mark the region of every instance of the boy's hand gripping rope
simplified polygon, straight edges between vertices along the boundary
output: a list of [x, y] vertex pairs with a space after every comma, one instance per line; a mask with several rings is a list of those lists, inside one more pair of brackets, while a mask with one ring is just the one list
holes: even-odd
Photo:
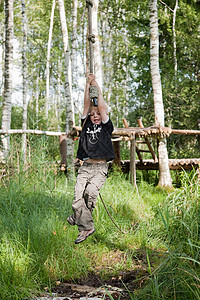
[[93, 103], [94, 107], [97, 107], [98, 106], [98, 102], [97, 100], [99, 95], [98, 88], [95, 86], [90, 86], [89, 91], [90, 95], [90, 99]]

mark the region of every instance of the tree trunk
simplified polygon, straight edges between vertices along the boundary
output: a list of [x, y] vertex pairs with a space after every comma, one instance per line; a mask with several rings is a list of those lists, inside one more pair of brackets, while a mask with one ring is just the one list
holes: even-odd
[[[157, 4], [157, 0], [149, 0], [150, 18], [150, 58], [151, 72], [153, 92], [154, 103], [155, 121], [156, 126], [164, 126], [164, 109], [163, 105], [162, 92], [161, 79], [159, 69], [159, 44], [158, 25]], [[172, 187], [172, 182], [169, 167], [168, 160], [167, 145], [166, 138], [160, 138], [158, 146], [159, 171], [159, 186], [168, 187]]]
[[103, 80], [102, 77], [102, 71], [101, 58], [100, 45], [98, 33], [98, 10], [99, 0], [95, 0], [93, 1], [92, 16], [92, 27], [93, 33], [95, 36], [95, 43], [93, 44], [94, 54], [94, 71], [96, 78], [97, 81], [102, 91]]
[[[10, 129], [11, 121], [11, 116], [12, 94], [12, 80], [13, 58], [13, 27], [14, 29], [13, 20], [13, 0], [5, 0], [5, 48], [4, 81], [4, 90], [3, 101], [2, 124], [2, 130], [6, 130]], [[3, 147], [2, 151], [0, 155], [2, 160], [4, 160], [8, 159], [10, 146], [10, 137], [8, 136], [2, 136], [2, 147]]]
[[39, 76], [37, 76], [36, 85], [36, 91], [35, 95], [36, 99], [36, 103], [35, 107], [36, 113], [36, 128], [38, 128], [38, 121], [39, 107]]
[[[64, 49], [65, 59], [65, 85], [66, 105], [67, 109], [66, 110], [66, 134], [68, 134], [72, 129], [74, 125], [74, 108], [71, 95], [70, 79], [69, 76], [71, 75], [70, 68], [69, 46], [68, 39], [68, 32], [65, 13], [64, 5], [64, 1], [62, 0], [58, 0], [60, 16], [60, 18], [62, 30]], [[74, 144], [73, 140], [69, 139], [67, 141], [67, 170], [71, 172], [68, 173], [73, 175], [74, 171]]]
[[72, 28], [71, 47], [71, 72], [72, 90], [72, 102], [74, 103], [74, 107], [77, 107], [78, 105], [78, 99], [77, 95], [78, 77], [81, 75], [79, 74], [78, 76], [78, 71], [77, 64], [78, 62], [77, 58], [79, 54], [78, 55], [77, 47], [78, 43], [77, 38], [77, 20], [78, 4], [78, 0], [73, 0], [73, 5], [72, 24]]
[[1, 91], [1, 95], [3, 96], [3, 92], [4, 80], [4, 68], [5, 58], [4, 60], [5, 56], [5, 22], [3, 19], [0, 24], [2, 32], [2, 49], [1, 64], [2, 68], [1, 73], [1, 83], [0, 87]]
[[173, 52], [174, 58], [174, 63], [175, 77], [175, 81], [177, 78], [177, 71], [178, 67], [177, 62], [176, 47], [176, 35], [175, 26], [176, 18], [176, 14], [178, 7], [178, 0], [176, 0], [175, 7], [173, 13], [173, 48], [174, 48], [173, 50], [174, 54]]
[[61, 62], [59, 58], [58, 63], [58, 67], [57, 82], [57, 99], [58, 115], [58, 130], [62, 130], [60, 128], [60, 123], [61, 119], [60, 119], [61, 103]]
[[[25, 0], [23, 0], [21, 1], [22, 5], [22, 23], [23, 41], [22, 60], [22, 73], [23, 83], [22, 81], [23, 89], [23, 114], [23, 122], [22, 127], [24, 131], [27, 129], [27, 63], [26, 59], [27, 45], [27, 30], [26, 25], [27, 27], [26, 18], [26, 13]], [[22, 159], [24, 163], [25, 165], [26, 163], [26, 155], [27, 147], [26, 138], [26, 134], [23, 134], [22, 137]]]
[[45, 115], [48, 120], [49, 101], [49, 88], [50, 74], [49, 70], [50, 62], [50, 55], [51, 45], [52, 37], [53, 27], [53, 23], [55, 7], [55, 0], [53, 0], [52, 7], [50, 22], [49, 35], [48, 41], [47, 54], [46, 71], [46, 96], [45, 111]]
[[72, 81], [72, 85], [73, 87], [76, 86], [75, 81], [76, 83], [77, 71], [77, 36], [77, 16], [78, 0], [73, 0], [73, 14], [72, 18], [73, 22], [72, 26], [73, 26], [72, 36], [71, 43], [71, 57]]

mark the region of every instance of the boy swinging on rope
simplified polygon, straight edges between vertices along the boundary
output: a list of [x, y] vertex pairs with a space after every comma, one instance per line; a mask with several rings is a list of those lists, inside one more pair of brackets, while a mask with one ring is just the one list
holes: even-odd
[[[85, 87], [84, 102], [84, 107], [83, 114], [81, 119], [83, 128], [80, 136], [77, 154], [77, 158], [83, 161], [83, 165], [79, 168], [75, 187], [74, 200], [72, 206], [73, 214], [68, 217], [67, 220], [70, 225], [77, 225], [79, 232], [77, 239], [75, 241], [76, 244], [83, 242], [86, 238], [95, 232], [94, 224], [92, 216], [92, 213], [95, 207], [96, 200], [100, 190], [100, 189], [106, 181], [108, 168], [107, 162], [114, 159], [115, 156], [111, 140], [111, 136], [113, 129], [113, 125], [108, 115], [107, 108], [100, 89], [93, 74], [89, 74]], [[92, 86], [96, 87], [98, 91], [98, 106], [94, 106], [91, 102], [90, 97], [90, 87]]]

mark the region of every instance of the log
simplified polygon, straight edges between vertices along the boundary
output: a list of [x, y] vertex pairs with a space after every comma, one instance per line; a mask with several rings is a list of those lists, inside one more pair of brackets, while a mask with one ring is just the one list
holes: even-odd
[[[150, 142], [147, 137], [145, 137], [145, 141], [153, 158], [156, 163], [157, 159], [157, 158], [155, 153], [152, 147]], [[140, 128], [144, 128], [143, 124], [141, 120], [142, 119], [138, 119], [138, 123]]]
[[61, 168], [67, 166], [67, 138], [66, 133], [65, 135], [61, 135], [59, 138], [60, 151], [61, 157]]
[[130, 182], [134, 185], [132, 186], [136, 187], [136, 165], [135, 160], [136, 162], [135, 155], [135, 144], [136, 146], [135, 139], [135, 135], [133, 135], [133, 137], [131, 141], [130, 156]]
[[129, 128], [129, 125], [126, 119], [124, 117], [123, 121], [123, 125], [124, 123], [125, 128]]
[[[135, 148], [134, 152], [136, 149], [136, 152], [140, 161], [142, 161], [142, 157], [136, 143], [136, 142], [135, 140], [134, 150]], [[129, 125], [126, 119], [124, 117], [123, 121], [123, 125], [124, 123], [125, 128], [129, 128]], [[130, 140], [132, 141], [132, 139]], [[132, 142], [131, 143], [132, 146]], [[132, 175], [131, 176], [132, 178]]]
[[172, 129], [171, 132], [172, 134], [176, 134], [189, 135], [200, 135], [200, 130], [184, 130], [176, 129]]
[[2, 130], [1, 128], [0, 133], [1, 134], [23, 134], [27, 133], [27, 134], [31, 133], [29, 134], [41, 135], [54, 136], [58, 136], [66, 134], [65, 132], [61, 132], [45, 131], [33, 129], [24, 130], [22, 129], [18, 129]]
[[[151, 126], [153, 127], [143, 128], [136, 127], [122, 128], [115, 128], [111, 136], [124, 137], [122, 136], [131, 138], [131, 135], [135, 133], [136, 136], [140, 137], [155, 135], [163, 134], [169, 136], [170, 134], [195, 135], [200, 135], [200, 130], [192, 130], [172, 129], [168, 127], [160, 127]], [[55, 136], [59, 136], [67, 133], [64, 132], [45, 131], [34, 129], [29, 129], [25, 130], [21, 129], [14, 129], [6, 130], [0, 129], [0, 134], [26, 134], [24, 133], [31, 134], [40, 135]], [[75, 126], [72, 130], [68, 135], [69, 137], [73, 138], [74, 136], [78, 136], [82, 129], [80, 126]]]
[[120, 141], [114, 141], [113, 144], [113, 146], [115, 154], [114, 164], [120, 167], [121, 160], [120, 155]]
[[112, 140], [112, 142], [121, 141], [130, 141], [131, 139], [131, 137], [122, 136], [120, 137], [116, 136], [118, 137], [114, 137], [110, 140]]

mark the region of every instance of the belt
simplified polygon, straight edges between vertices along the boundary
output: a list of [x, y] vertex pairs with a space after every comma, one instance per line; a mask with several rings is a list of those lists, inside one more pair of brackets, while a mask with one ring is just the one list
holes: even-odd
[[83, 165], [94, 166], [107, 165], [107, 162], [103, 162], [91, 163], [85, 161], [84, 160]]

